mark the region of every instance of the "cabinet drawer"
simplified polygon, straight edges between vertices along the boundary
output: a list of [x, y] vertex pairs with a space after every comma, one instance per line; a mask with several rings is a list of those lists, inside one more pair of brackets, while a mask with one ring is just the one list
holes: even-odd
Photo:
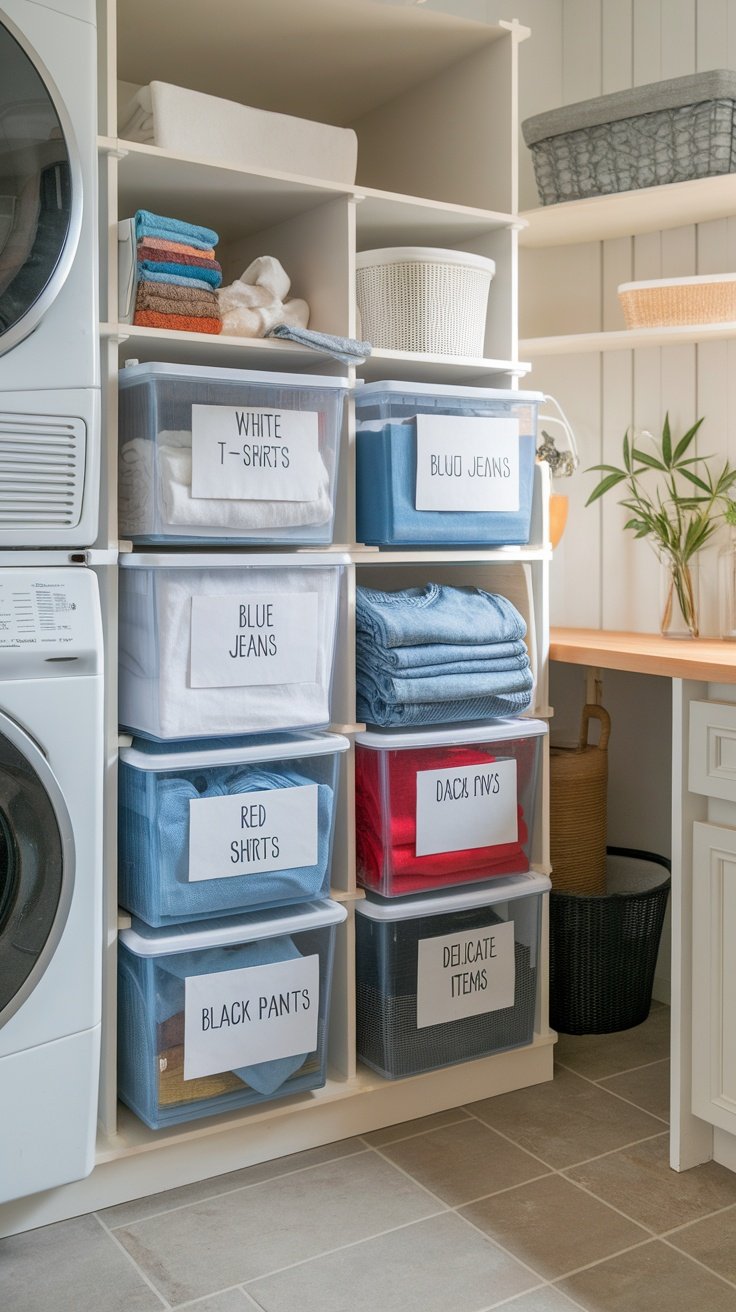
[[736, 802], [736, 704], [722, 702], [694, 701], [690, 705], [689, 788], [691, 792]]
[[693, 983], [692, 1006], [692, 1092], [694, 1113], [709, 1123], [736, 1134], [736, 829], [696, 822], [693, 827]]

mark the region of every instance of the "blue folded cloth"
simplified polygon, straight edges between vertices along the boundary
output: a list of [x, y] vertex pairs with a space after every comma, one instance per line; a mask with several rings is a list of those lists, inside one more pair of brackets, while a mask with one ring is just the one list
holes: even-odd
[[359, 633], [356, 638], [356, 654], [359, 662], [363, 661], [370, 668], [377, 667], [389, 673], [410, 671], [415, 675], [454, 672], [461, 669], [478, 672], [493, 668], [524, 668], [528, 663], [528, 651], [524, 641], [493, 644], [479, 644], [470, 650], [467, 644], [431, 644], [389, 649], [378, 647]]
[[362, 697], [378, 698], [390, 705], [405, 705], [411, 703], [453, 702], [488, 696], [506, 695], [530, 691], [533, 686], [533, 678], [527, 662], [526, 668], [492, 670], [479, 673], [460, 670], [428, 676], [423, 673], [416, 675], [392, 675], [362, 667], [358, 668], [358, 682]]
[[171, 261], [153, 261], [145, 259], [138, 261], [138, 270], [143, 280], [149, 279], [153, 274], [164, 275], [168, 278], [172, 275], [185, 280], [185, 285], [203, 282], [213, 290], [222, 284], [222, 273], [215, 269], [208, 269], [200, 265], [186, 265]]
[[215, 295], [214, 290], [210, 282], [203, 279], [153, 271], [146, 271], [144, 281], [149, 282], [155, 282], [163, 284], [173, 284], [193, 289], [208, 291]]
[[439, 724], [461, 723], [516, 716], [528, 709], [531, 703], [531, 692], [523, 692], [494, 696], [471, 698], [450, 702], [396, 704], [387, 702], [378, 695], [364, 696], [359, 688], [356, 707], [358, 721], [382, 727], [403, 727]]
[[281, 324], [270, 329], [266, 336], [272, 336], [299, 344], [322, 352], [346, 364], [362, 363], [371, 353], [372, 347], [370, 343], [346, 337], [332, 335], [296, 326]]
[[177, 241], [204, 250], [212, 248], [219, 242], [219, 236], [215, 231], [206, 227], [189, 223], [185, 221], [155, 214], [146, 210], [138, 210], [135, 217], [136, 240], [146, 237], [157, 237], [167, 240]]
[[356, 623], [359, 634], [385, 648], [444, 643], [462, 646], [514, 641], [525, 637], [526, 626], [522, 616], [506, 598], [475, 587], [456, 588], [430, 583], [424, 587], [395, 592], [385, 592], [358, 586], [356, 600]]

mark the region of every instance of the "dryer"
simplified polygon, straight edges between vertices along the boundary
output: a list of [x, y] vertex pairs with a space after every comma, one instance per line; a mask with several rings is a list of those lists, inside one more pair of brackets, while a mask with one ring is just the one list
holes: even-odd
[[24, 568], [0, 567], [0, 1203], [84, 1177], [93, 1168], [99, 1072], [102, 952], [102, 804], [103, 730], [101, 614], [96, 575], [85, 567]]
[[100, 467], [100, 406], [97, 283], [97, 133], [95, 0], [0, 0], [0, 547], [73, 547], [93, 544], [97, 533]]

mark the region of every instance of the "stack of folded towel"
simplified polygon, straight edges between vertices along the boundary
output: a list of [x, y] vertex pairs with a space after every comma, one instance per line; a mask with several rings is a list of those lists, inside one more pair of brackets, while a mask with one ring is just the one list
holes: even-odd
[[527, 628], [521, 615], [507, 599], [475, 587], [456, 588], [430, 583], [426, 587], [395, 592], [383, 592], [359, 586], [357, 590], [356, 619], [357, 720], [384, 727], [447, 723], [516, 715], [529, 708], [534, 683], [524, 636]]
[[219, 235], [212, 229], [139, 210], [135, 217], [136, 252], [138, 276], [134, 324], [171, 330], [219, 334], [223, 329], [216, 291], [222, 281], [222, 269], [214, 257]]

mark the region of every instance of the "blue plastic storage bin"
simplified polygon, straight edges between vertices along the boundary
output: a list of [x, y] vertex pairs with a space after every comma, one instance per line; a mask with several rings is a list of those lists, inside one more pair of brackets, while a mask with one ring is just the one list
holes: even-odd
[[167, 745], [140, 740], [120, 751], [118, 896], [121, 906], [154, 927], [323, 898], [329, 894], [339, 757], [350, 745], [346, 738], [335, 735], [295, 735], [288, 738], [232, 739]]
[[356, 504], [358, 541], [383, 546], [486, 546], [526, 544], [530, 537], [538, 407], [543, 399], [542, 393], [395, 382], [376, 382], [357, 387], [355, 397], [358, 428], [356, 443]]
[[139, 543], [225, 542], [254, 544], [327, 545], [332, 540], [343, 409], [349, 386], [346, 379], [304, 374], [287, 374], [164, 363], [134, 363], [119, 374], [119, 518], [121, 535]]
[[120, 1097], [151, 1129], [159, 1128], [321, 1087], [325, 1084], [330, 997], [336, 926], [347, 918], [345, 908], [326, 899], [297, 908], [156, 930], [137, 922], [120, 933], [118, 961], [118, 1088]]
[[527, 873], [475, 887], [390, 900], [371, 894], [356, 905], [357, 1045], [359, 1059], [388, 1079], [402, 1078], [529, 1044], [533, 1038], [539, 953], [542, 895], [551, 889], [548, 877]]

